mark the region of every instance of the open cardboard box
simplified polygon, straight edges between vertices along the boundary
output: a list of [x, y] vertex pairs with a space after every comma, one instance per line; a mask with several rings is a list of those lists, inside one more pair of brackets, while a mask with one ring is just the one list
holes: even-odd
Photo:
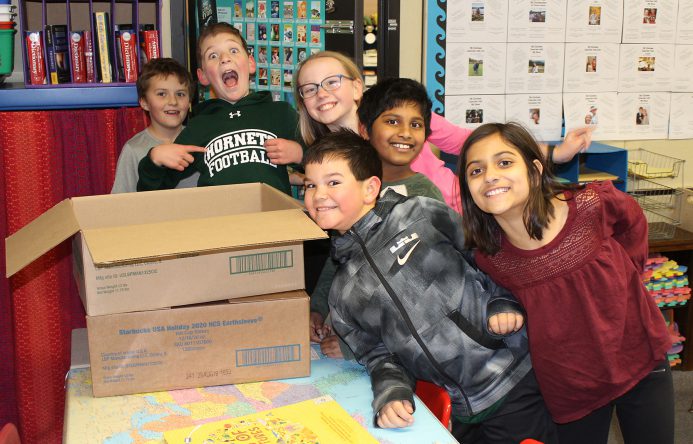
[[175, 308], [87, 317], [87, 327], [93, 394], [97, 397], [186, 388], [308, 376], [310, 372], [310, 357], [308, 324], [309, 310], [309, 297], [303, 290], [235, 299], [229, 301]]
[[305, 214], [299, 202], [266, 184], [248, 184], [78, 197], [64, 200], [6, 239], [7, 277], [11, 276], [66, 239], [73, 237], [73, 270], [87, 314], [91, 316], [154, 309], [305, 288], [302, 241], [326, 237], [325, 233]]

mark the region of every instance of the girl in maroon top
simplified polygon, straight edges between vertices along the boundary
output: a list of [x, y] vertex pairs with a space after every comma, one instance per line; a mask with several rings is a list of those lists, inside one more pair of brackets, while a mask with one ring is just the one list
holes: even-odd
[[467, 247], [475, 248], [479, 267], [500, 285], [512, 291], [526, 310], [530, 350], [537, 380], [553, 418], [559, 425], [560, 443], [607, 443], [612, 412], [615, 406], [625, 443], [673, 443], [673, 384], [666, 354], [671, 344], [662, 315], [642, 283], [641, 275], [648, 252], [647, 222], [637, 202], [630, 196], [615, 189], [611, 182], [595, 183], [582, 187], [570, 187], [559, 184], [549, 170], [537, 144], [525, 129], [517, 124], [482, 124], [465, 141], [460, 159], [460, 183]]

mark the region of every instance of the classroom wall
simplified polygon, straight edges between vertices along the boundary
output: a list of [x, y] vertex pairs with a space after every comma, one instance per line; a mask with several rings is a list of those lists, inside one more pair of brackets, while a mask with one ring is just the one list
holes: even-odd
[[[400, 50], [401, 57], [400, 66], [400, 71], [403, 77], [411, 77], [420, 81], [425, 72], [425, 27], [426, 13], [423, 0], [401, 0], [402, 10], [414, 10], [411, 8], [420, 8], [420, 14], [412, 13], [408, 20], [419, 20], [418, 33], [416, 27], [408, 28], [406, 32], [401, 33], [402, 44]], [[686, 160], [684, 166], [683, 181], [679, 178], [669, 182], [664, 181], [663, 185], [677, 187], [693, 188], [693, 139], [673, 140], [664, 139], [657, 140], [601, 141], [601, 142], [630, 150], [640, 148], [652, 151], [656, 153]], [[419, 54], [415, 57], [409, 50], [407, 44], [412, 45], [412, 40], [418, 40]], [[404, 75], [411, 72], [412, 75]], [[403, 32], [404, 30], [404, 18], [403, 21]], [[413, 75], [418, 72], [418, 76]]]

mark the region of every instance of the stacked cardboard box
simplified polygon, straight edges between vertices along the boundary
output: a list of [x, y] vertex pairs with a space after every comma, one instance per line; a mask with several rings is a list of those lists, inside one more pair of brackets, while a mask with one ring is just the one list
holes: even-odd
[[303, 212], [300, 203], [265, 184], [238, 185], [84, 197], [64, 200], [6, 239], [8, 278], [62, 241], [72, 238], [74, 273], [86, 311], [94, 396], [106, 396], [150, 391], [304, 376], [309, 375], [308, 298], [304, 291], [302, 241], [326, 236]]

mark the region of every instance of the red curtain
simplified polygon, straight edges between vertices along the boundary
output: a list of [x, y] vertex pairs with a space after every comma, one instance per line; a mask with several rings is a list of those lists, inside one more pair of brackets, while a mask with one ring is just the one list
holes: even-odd
[[[66, 241], [9, 279], [5, 278], [5, 249], [3, 241], [0, 262], [3, 270], [0, 287], [0, 427], [6, 422], [17, 423], [24, 444], [61, 443], [65, 400], [64, 381], [69, 366], [71, 329], [85, 327], [85, 314], [72, 276], [69, 240]], [[13, 233], [57, 203], [68, 197], [109, 193], [113, 182], [117, 157], [124, 143], [132, 136], [146, 127], [146, 116], [140, 108], [121, 109], [0, 112], [0, 165], [2, 169], [0, 222], [3, 238]]]

